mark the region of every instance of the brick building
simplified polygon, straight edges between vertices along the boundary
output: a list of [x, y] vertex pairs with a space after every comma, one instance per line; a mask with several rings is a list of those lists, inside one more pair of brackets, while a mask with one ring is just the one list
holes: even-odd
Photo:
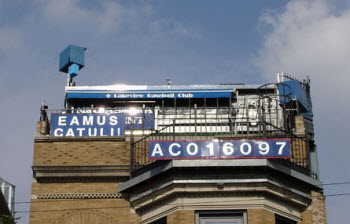
[[172, 86], [170, 82], [163, 86], [77, 86], [72, 84], [72, 77], [68, 77], [65, 99], [65, 109], [50, 109], [43, 103], [34, 143], [33, 175], [30, 223], [154, 223], [181, 223], [185, 224], [204, 223], [246, 223], [250, 224], [267, 223], [277, 224], [290, 223], [306, 224], [317, 223], [326, 223], [325, 200], [322, 183], [318, 178], [317, 151], [314, 138], [309, 80], [299, 81], [281, 74], [276, 83], [256, 86], [239, 84]]

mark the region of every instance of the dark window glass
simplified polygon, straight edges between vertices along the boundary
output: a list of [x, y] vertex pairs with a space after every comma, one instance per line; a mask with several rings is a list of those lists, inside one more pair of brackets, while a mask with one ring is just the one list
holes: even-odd
[[275, 217], [275, 224], [296, 224], [297, 222], [286, 218], [278, 215], [275, 215], [276, 219]]
[[167, 220], [166, 217], [164, 217], [151, 223], [152, 224], [167, 224]]

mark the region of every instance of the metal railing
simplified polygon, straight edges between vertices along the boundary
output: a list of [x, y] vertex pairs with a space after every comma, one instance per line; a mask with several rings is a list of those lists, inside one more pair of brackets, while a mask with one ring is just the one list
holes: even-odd
[[[288, 164], [304, 171], [310, 175], [309, 142], [305, 133], [299, 136], [294, 134], [295, 128], [295, 116], [299, 115], [297, 105], [293, 105], [288, 89], [290, 89], [289, 85], [282, 84], [284, 95], [280, 95], [276, 87], [278, 85], [272, 83], [264, 85], [257, 89], [255, 95], [236, 95], [236, 101], [225, 107], [222, 106], [208, 107], [204, 102], [204, 106], [199, 107], [195, 104], [187, 107], [165, 107], [160, 105], [146, 108], [145, 106], [136, 109], [142, 112], [134, 116], [126, 116], [125, 134], [130, 137], [130, 171], [134, 172], [152, 163], [148, 158], [148, 142], [151, 140], [167, 140], [174, 141], [181, 140], [185, 141], [194, 140], [232, 139], [287, 138], [291, 138], [291, 158], [287, 159], [280, 159], [281, 162]], [[49, 109], [43, 104], [41, 108], [41, 116], [40, 120], [44, 127], [40, 129], [40, 133], [47, 135], [50, 133], [50, 114], [55, 113], [126, 113], [127, 107], [113, 108], [83, 108]], [[152, 123], [151, 129], [146, 124]]]
[[[269, 123], [258, 122], [253, 130], [247, 129], [243, 131], [234, 132], [231, 127], [245, 125], [249, 128], [249, 123], [244, 123], [240, 122], [239, 124], [229, 122], [233, 120], [227, 119], [227, 123], [220, 122], [219, 129], [214, 129], [214, 132], [200, 132], [195, 126], [195, 122], [189, 123], [184, 126], [180, 122], [179, 120], [174, 119], [172, 124], [168, 124], [156, 132], [144, 137], [131, 136], [133, 139], [131, 146], [131, 163], [130, 168], [132, 172], [136, 171], [141, 168], [155, 162], [155, 161], [149, 159], [148, 151], [149, 141], [153, 140], [164, 141], [172, 141], [211, 140], [215, 139], [220, 140], [230, 139], [234, 140], [239, 139], [258, 139], [265, 138], [263, 139], [276, 138], [290, 138], [291, 158], [285, 159], [277, 159], [284, 163], [297, 168], [310, 176], [309, 143], [305, 136], [298, 136], [284, 130]], [[180, 127], [184, 130], [183, 132], [179, 131]]]

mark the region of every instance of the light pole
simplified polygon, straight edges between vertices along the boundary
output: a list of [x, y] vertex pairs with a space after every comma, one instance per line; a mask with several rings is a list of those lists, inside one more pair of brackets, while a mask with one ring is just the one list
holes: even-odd
[[134, 142], [134, 122], [135, 116], [137, 113], [138, 112], [136, 108], [131, 107], [130, 109], [129, 107], [128, 114], [129, 114], [131, 118], [130, 125], [131, 125], [130, 132], [130, 168], [129, 166], [130, 172], [130, 178], [131, 180], [131, 175], [133, 168], [133, 160]]

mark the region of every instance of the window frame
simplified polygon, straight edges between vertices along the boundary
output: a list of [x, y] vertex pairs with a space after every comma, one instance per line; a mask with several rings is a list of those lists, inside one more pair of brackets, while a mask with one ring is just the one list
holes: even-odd
[[275, 214], [275, 223], [278, 224], [278, 223], [285, 224], [297, 224], [297, 221], [292, 220], [285, 217], [281, 216], [277, 214]]
[[226, 221], [223, 219], [230, 219], [234, 221], [236, 220], [242, 222], [239, 224], [247, 224], [247, 211], [245, 210], [222, 210], [214, 211], [210, 210], [212, 211], [196, 211], [195, 216], [195, 224], [201, 224], [206, 223], [202, 221], [210, 221], [210, 219], [213, 219], [213, 221], [217, 220], [218, 221]]

